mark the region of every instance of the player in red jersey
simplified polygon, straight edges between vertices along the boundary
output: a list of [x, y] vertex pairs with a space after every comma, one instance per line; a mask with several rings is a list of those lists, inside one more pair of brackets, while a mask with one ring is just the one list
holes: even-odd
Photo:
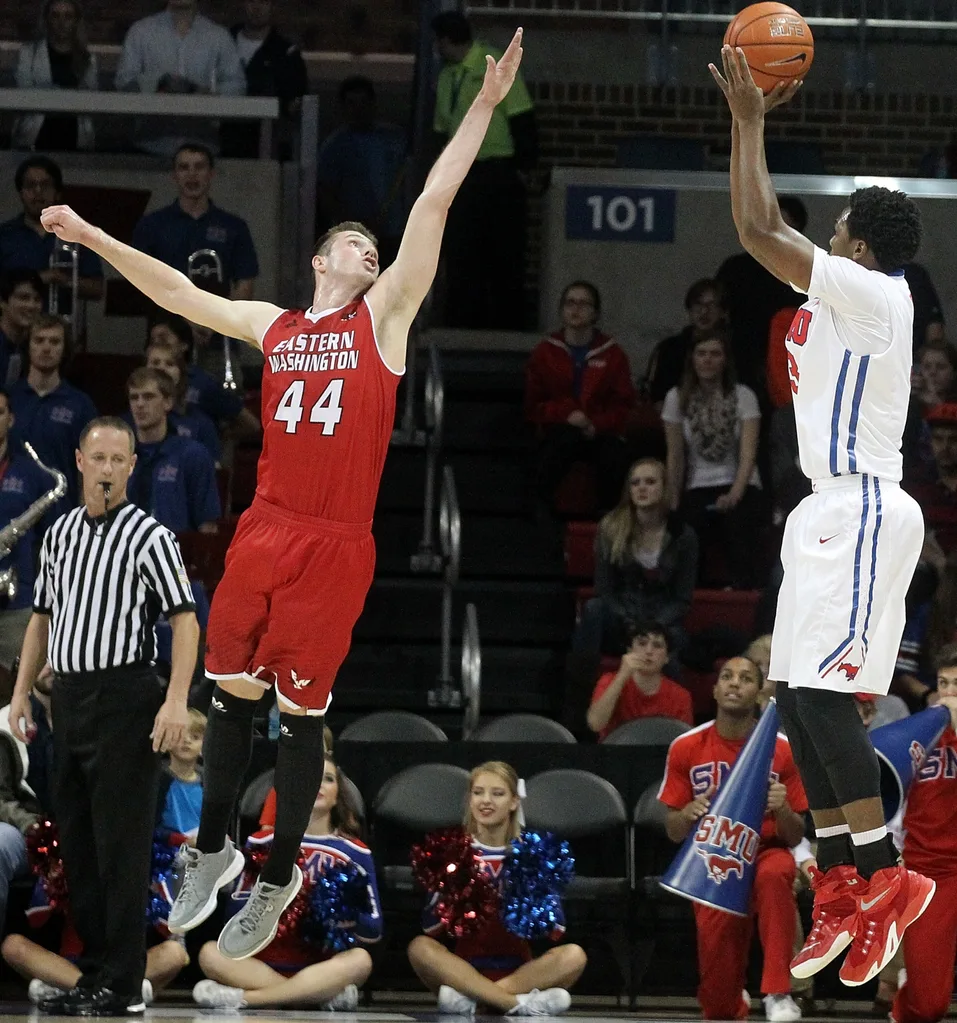
[[907, 981], [899, 990], [890, 1016], [894, 1023], [935, 1023], [947, 1015], [954, 988], [955, 961], [957, 957], [957, 830], [954, 825], [957, 814], [957, 646], [953, 644], [941, 650], [937, 660], [937, 690], [940, 703], [951, 710], [951, 722], [909, 789], [903, 823], [905, 832], [903, 855], [906, 866], [937, 882], [937, 894], [924, 914], [908, 928], [903, 946]]
[[[771, 1021], [800, 1020], [800, 1011], [791, 998], [790, 966], [796, 921], [793, 888], [797, 868], [790, 850], [805, 835], [802, 815], [809, 806], [786, 738], [778, 736], [773, 758], [767, 808], [761, 830], [752, 901], [764, 955], [762, 983], [766, 1016]], [[669, 808], [665, 828], [671, 840], [682, 843], [706, 811], [710, 798], [734, 764], [754, 726], [762, 677], [759, 668], [747, 657], [735, 657], [724, 663], [713, 691], [717, 706], [716, 720], [676, 737], [669, 749], [666, 772], [658, 798]], [[749, 1003], [743, 997], [753, 920], [694, 903], [700, 979], [698, 997], [704, 1019], [742, 1019], [748, 1017]]]
[[448, 210], [477, 154], [491, 120], [515, 79], [522, 56], [520, 28], [499, 62], [487, 57], [483, 87], [436, 164], [410, 214], [396, 260], [380, 277], [375, 240], [361, 224], [340, 224], [321, 238], [312, 262], [316, 286], [310, 310], [292, 312], [264, 302], [232, 301], [196, 288], [183, 274], [93, 228], [67, 206], [48, 207], [42, 214], [43, 226], [63, 240], [90, 247], [158, 305], [228, 337], [243, 339], [264, 352], [263, 401], [264, 440], [255, 500], [239, 524], [213, 604], [207, 634], [207, 672], [216, 680], [204, 753], [204, 803], [196, 850], [189, 850], [184, 880], [168, 922], [179, 933], [199, 925], [214, 910], [219, 889], [240, 874], [244, 859], [227, 838], [227, 827], [250, 756], [253, 714], [264, 689], [276, 686], [280, 707], [276, 828], [270, 856], [243, 910], [230, 919], [219, 938], [219, 950], [230, 959], [251, 957], [273, 940], [279, 917], [302, 885], [296, 858], [321, 780], [323, 768], [323, 718], [336, 672], [346, 653], [373, 574], [374, 548], [370, 527], [377, 489], [392, 429], [396, 387], [405, 366], [408, 330], [434, 279]]

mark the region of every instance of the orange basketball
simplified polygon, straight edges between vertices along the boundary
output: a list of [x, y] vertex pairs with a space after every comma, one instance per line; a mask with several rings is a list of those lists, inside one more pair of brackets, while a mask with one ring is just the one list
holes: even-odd
[[727, 28], [722, 43], [743, 49], [755, 83], [767, 94], [777, 83], [804, 78], [813, 62], [814, 44], [810, 28], [801, 15], [789, 6], [773, 1], [751, 4], [738, 13]]

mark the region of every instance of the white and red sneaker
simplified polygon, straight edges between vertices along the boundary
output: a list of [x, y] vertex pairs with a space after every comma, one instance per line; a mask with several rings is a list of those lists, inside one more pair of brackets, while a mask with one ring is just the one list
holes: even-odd
[[860, 876], [854, 866], [838, 865], [823, 873], [812, 865], [809, 869], [812, 880], [811, 886], [814, 893], [813, 925], [802, 949], [789, 965], [793, 978], [808, 979], [825, 967], [851, 944], [856, 928], [855, 916], [858, 908], [858, 894], [866, 889], [867, 884]]
[[842, 982], [849, 986], [863, 985], [876, 976], [894, 956], [906, 928], [924, 913], [935, 893], [936, 885], [933, 880], [900, 866], [881, 869], [875, 873], [866, 887], [859, 890], [857, 928], [849, 951], [839, 975]]

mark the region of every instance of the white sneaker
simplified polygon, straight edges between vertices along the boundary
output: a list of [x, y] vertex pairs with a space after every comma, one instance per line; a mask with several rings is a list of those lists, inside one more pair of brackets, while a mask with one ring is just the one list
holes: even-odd
[[447, 985], [441, 985], [438, 992], [438, 1012], [443, 1015], [474, 1016], [476, 1011], [476, 1002]]
[[201, 1006], [212, 1008], [231, 1009], [238, 1009], [246, 1006], [243, 989], [220, 984], [212, 980], [206, 979], [197, 983], [193, 990], [194, 1001]]
[[144, 978], [142, 985], [142, 997], [143, 1001], [146, 1005], [150, 1005], [154, 999], [154, 993], [152, 985], [148, 979]]
[[358, 993], [358, 987], [354, 984], [349, 984], [332, 999], [322, 1004], [322, 1008], [327, 1011], [340, 1011], [351, 1012], [357, 1009], [359, 1000]]
[[36, 1004], [42, 1001], [53, 998], [65, 993], [64, 989], [59, 988], [53, 985], [47, 983], [38, 978], [35, 978], [30, 981], [28, 989], [28, 998], [31, 1003]]
[[507, 1015], [524, 1016], [555, 1016], [567, 1011], [571, 1004], [571, 997], [566, 989], [558, 988], [551, 988], [543, 990], [535, 989], [528, 993], [515, 995], [519, 1003], [509, 1011]]
[[752, 1004], [752, 1000], [749, 993], [746, 989], [742, 991], [742, 1001], [744, 1006], [750, 1011]]
[[801, 1019], [801, 1010], [789, 994], [766, 995], [763, 1000], [766, 1019], [771, 1023], [794, 1023]]

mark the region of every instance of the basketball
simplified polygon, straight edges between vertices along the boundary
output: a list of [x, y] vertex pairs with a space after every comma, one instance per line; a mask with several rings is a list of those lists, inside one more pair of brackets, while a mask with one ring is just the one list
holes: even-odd
[[738, 13], [729, 25], [724, 36], [723, 43], [743, 50], [756, 85], [766, 93], [780, 82], [785, 83], [805, 77], [813, 61], [814, 44], [810, 27], [799, 13], [787, 5], [773, 1], [751, 4]]

